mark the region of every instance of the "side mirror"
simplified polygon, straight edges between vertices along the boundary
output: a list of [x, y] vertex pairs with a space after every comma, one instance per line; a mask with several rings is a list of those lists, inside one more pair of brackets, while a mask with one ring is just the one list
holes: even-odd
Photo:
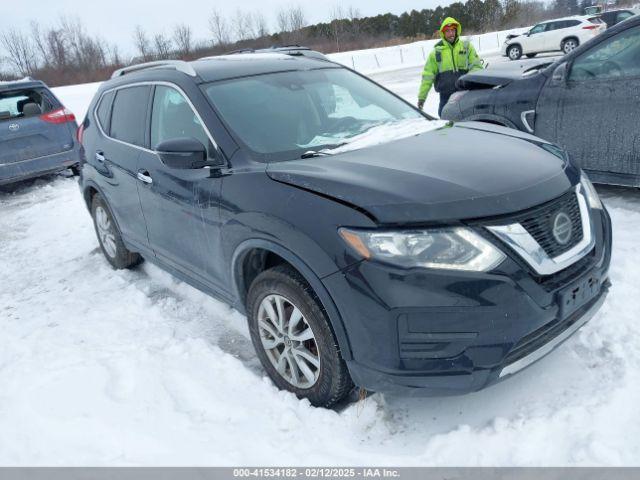
[[563, 62], [557, 66], [553, 72], [552, 76], [552, 80], [553, 84], [557, 85], [561, 85], [565, 84], [567, 79], [568, 73], [568, 62]]
[[207, 165], [207, 154], [205, 146], [198, 140], [194, 138], [176, 138], [162, 142], [156, 146], [155, 150], [163, 163], [170, 168], [181, 169], [197, 169], [202, 168]]

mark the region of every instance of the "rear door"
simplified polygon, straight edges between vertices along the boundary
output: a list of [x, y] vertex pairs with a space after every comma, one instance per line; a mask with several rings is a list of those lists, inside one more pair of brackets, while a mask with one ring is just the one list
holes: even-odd
[[566, 31], [566, 21], [555, 21], [547, 23], [547, 27], [546, 30], [542, 36], [543, 40], [543, 50], [546, 51], [558, 50], [560, 48], [560, 44], [562, 37]]
[[[545, 86], [557, 100], [556, 135], [541, 135], [550, 140], [554, 140], [568, 150], [572, 161], [585, 169], [613, 173], [640, 175], [640, 129], [638, 125], [638, 114], [640, 110], [640, 25], [623, 31], [595, 45], [575, 58], [568, 73], [567, 81], [551, 88]], [[541, 100], [545, 97], [544, 91]]]
[[85, 146], [87, 155], [92, 157], [89, 161], [96, 169], [102, 190], [115, 217], [123, 237], [134, 246], [148, 246], [147, 231], [138, 195], [137, 167], [140, 155], [145, 151], [145, 135], [151, 89], [150, 85], [132, 85], [104, 94], [97, 106], [97, 117], [103, 132], [94, 144]]
[[52, 96], [47, 94], [45, 89], [37, 88], [35, 89], [23, 89], [0, 92], [0, 164], [14, 163], [47, 156], [71, 150], [73, 146], [72, 130], [68, 125], [68, 116], [60, 115], [58, 111], [61, 107]]

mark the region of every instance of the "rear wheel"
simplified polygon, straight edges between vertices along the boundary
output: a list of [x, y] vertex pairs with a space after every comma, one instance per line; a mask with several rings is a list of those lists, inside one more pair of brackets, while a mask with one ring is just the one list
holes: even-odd
[[512, 60], [518, 60], [521, 58], [522, 54], [522, 50], [520, 46], [520, 45], [515, 44], [517, 45], [512, 45], [508, 48], [507, 53], [508, 57]]
[[569, 53], [579, 46], [579, 41], [574, 38], [570, 38], [565, 40], [561, 43], [561, 49], [565, 55]]
[[125, 246], [112, 215], [104, 199], [97, 193], [92, 200], [92, 207], [91, 209], [94, 225], [101, 249], [104, 255], [113, 268], [118, 269], [130, 268], [140, 263], [142, 259], [139, 254], [129, 251]]
[[268, 270], [257, 276], [250, 287], [247, 298], [247, 314], [252, 341], [260, 361], [274, 383], [281, 389], [291, 391], [300, 398], [306, 398], [315, 406], [330, 407], [345, 397], [354, 387], [344, 361], [341, 357], [337, 343], [326, 314], [316, 294], [300, 274], [290, 267], [282, 265]]

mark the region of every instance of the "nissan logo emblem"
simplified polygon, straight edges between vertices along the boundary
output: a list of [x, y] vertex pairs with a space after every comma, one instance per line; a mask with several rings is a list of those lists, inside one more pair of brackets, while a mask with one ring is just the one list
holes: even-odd
[[560, 245], [566, 245], [570, 241], [572, 234], [572, 223], [570, 217], [564, 212], [558, 212], [553, 221], [553, 228], [552, 232], [555, 239]]
[[15, 123], [13, 123], [8, 126], [9, 130], [13, 132], [17, 131], [20, 127], [19, 124]]

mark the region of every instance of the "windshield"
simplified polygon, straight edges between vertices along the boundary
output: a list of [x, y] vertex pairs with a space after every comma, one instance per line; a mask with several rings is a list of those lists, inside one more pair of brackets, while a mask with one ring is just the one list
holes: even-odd
[[283, 72], [217, 82], [204, 86], [204, 91], [228, 125], [247, 147], [267, 160], [284, 160], [298, 158], [309, 150], [329, 152], [333, 148], [342, 146], [373, 128], [419, 120], [430, 123], [424, 116], [404, 102], [375, 84], [345, 69], [339, 68]]

